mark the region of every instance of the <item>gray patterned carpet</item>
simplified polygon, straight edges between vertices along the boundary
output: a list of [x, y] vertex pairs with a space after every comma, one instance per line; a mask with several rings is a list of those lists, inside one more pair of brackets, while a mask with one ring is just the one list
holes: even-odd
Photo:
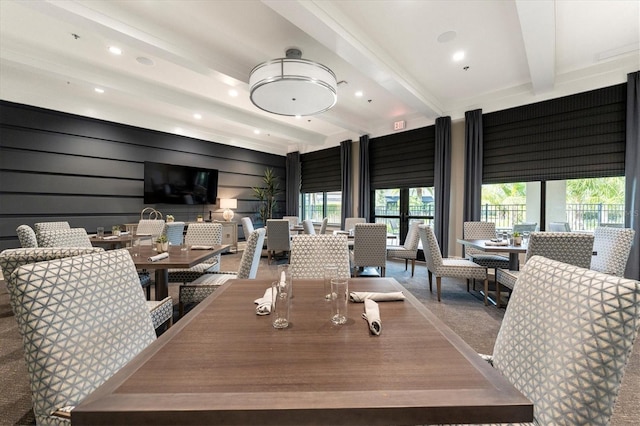
[[[482, 302], [482, 296], [478, 291], [466, 292], [466, 285], [463, 280], [443, 279], [442, 302], [438, 303], [434, 294], [429, 293], [428, 289], [426, 268], [420, 264], [416, 265], [415, 277], [404, 270], [404, 262], [387, 261], [387, 276], [395, 278], [418, 298], [437, 316], [460, 336], [475, 350], [482, 353], [490, 353], [505, 310], [490, 306], [486, 308]], [[30, 425], [35, 424], [32, 413], [28, 379], [23, 357], [21, 340], [10, 307], [4, 283], [0, 283], [0, 425]], [[640, 415], [640, 342], [636, 342], [633, 354], [627, 370], [611, 424], [613, 426], [639, 425]], [[222, 270], [236, 270], [242, 253], [222, 255]], [[267, 265], [266, 258], [262, 258], [258, 278], [276, 278], [277, 272], [275, 264]], [[177, 318], [178, 285], [171, 285], [170, 294], [176, 303], [175, 318]]]

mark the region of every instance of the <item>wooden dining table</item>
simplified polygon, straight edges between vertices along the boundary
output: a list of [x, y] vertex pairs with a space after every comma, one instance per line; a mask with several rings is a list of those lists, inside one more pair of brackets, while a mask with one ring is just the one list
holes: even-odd
[[190, 268], [212, 257], [229, 249], [230, 244], [213, 245], [210, 249], [197, 249], [181, 250], [181, 246], [170, 246], [168, 253], [170, 255], [162, 260], [153, 261], [152, 257], [160, 254], [150, 245], [138, 245], [129, 248], [135, 266], [139, 269], [155, 270], [155, 300], [162, 300], [168, 296], [168, 273], [170, 268]]
[[500, 254], [509, 254], [509, 270], [519, 270], [519, 254], [527, 252], [527, 245], [523, 244], [519, 245], [510, 244], [504, 245], [492, 245], [490, 240], [470, 239], [457, 239], [457, 243], [472, 247], [485, 252], [494, 252]]
[[72, 412], [72, 424], [90, 425], [95, 424], [319, 425], [379, 425], [402, 424], [527, 422], [533, 420], [533, 404], [410, 293], [392, 278], [357, 278], [349, 280], [349, 291], [404, 292], [405, 301], [378, 302], [382, 327], [379, 337], [370, 333], [367, 321], [362, 318], [364, 303], [349, 303], [346, 325], [333, 325], [330, 320], [330, 302], [325, 301], [322, 280], [294, 280], [289, 328], [273, 329], [271, 315], [257, 315], [254, 301], [262, 297], [271, 280], [231, 280], [218, 289], [78, 405]]

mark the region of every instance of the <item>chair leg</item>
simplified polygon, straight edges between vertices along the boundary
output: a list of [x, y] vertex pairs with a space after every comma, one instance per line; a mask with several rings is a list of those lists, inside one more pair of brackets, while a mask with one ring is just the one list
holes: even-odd
[[183, 302], [179, 302], [179, 318], [182, 318], [184, 314], [184, 304]]
[[381, 267], [381, 277], [385, 277], [385, 275], [386, 267]]
[[429, 287], [430, 292], [432, 292], [432, 272], [430, 271], [428, 271], [428, 275]]
[[485, 279], [484, 282], [484, 302], [485, 306], [488, 306], [488, 289], [489, 291], [488, 283], [488, 279]]
[[470, 290], [470, 279], [467, 278], [466, 280], [467, 286], [467, 292], [471, 291]]
[[415, 259], [413, 259], [411, 260], [412, 264], [412, 272], [411, 276], [413, 277], [414, 276], [415, 268]]
[[439, 303], [441, 300], [441, 278], [439, 275], [437, 278], [436, 276], [437, 292], [437, 299]]
[[405, 271], [407, 271], [408, 265], [408, 259], [405, 259]]
[[[501, 300], [500, 285], [496, 279], [495, 283], [496, 291], [496, 307], [499, 308], [500, 308]], [[488, 279], [487, 280], [488, 282]]]

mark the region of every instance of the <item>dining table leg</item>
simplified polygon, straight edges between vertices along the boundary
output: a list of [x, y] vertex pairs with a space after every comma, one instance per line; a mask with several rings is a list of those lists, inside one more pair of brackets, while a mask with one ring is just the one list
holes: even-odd
[[519, 270], [519, 253], [517, 253], [511, 252], [513, 253], [509, 253], [509, 270], [513, 270], [515, 271]]
[[168, 269], [155, 269], [155, 300], [162, 300], [168, 296]]

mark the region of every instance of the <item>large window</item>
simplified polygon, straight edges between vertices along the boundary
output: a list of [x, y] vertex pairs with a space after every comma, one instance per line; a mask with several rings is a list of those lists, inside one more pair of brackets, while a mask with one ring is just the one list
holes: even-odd
[[419, 188], [391, 189], [381, 189], [375, 190], [375, 208], [374, 222], [387, 224], [387, 233], [396, 237], [393, 241], [399, 245], [402, 239], [406, 234], [409, 224], [415, 221], [426, 224], [433, 225], [434, 211], [434, 204], [433, 187], [417, 187]]
[[320, 223], [326, 216], [328, 219], [328, 224], [333, 225], [340, 226], [341, 220], [341, 191], [334, 191], [332, 192], [323, 192], [305, 193], [301, 194], [301, 203], [300, 210], [302, 220], [310, 219], [315, 223]]

